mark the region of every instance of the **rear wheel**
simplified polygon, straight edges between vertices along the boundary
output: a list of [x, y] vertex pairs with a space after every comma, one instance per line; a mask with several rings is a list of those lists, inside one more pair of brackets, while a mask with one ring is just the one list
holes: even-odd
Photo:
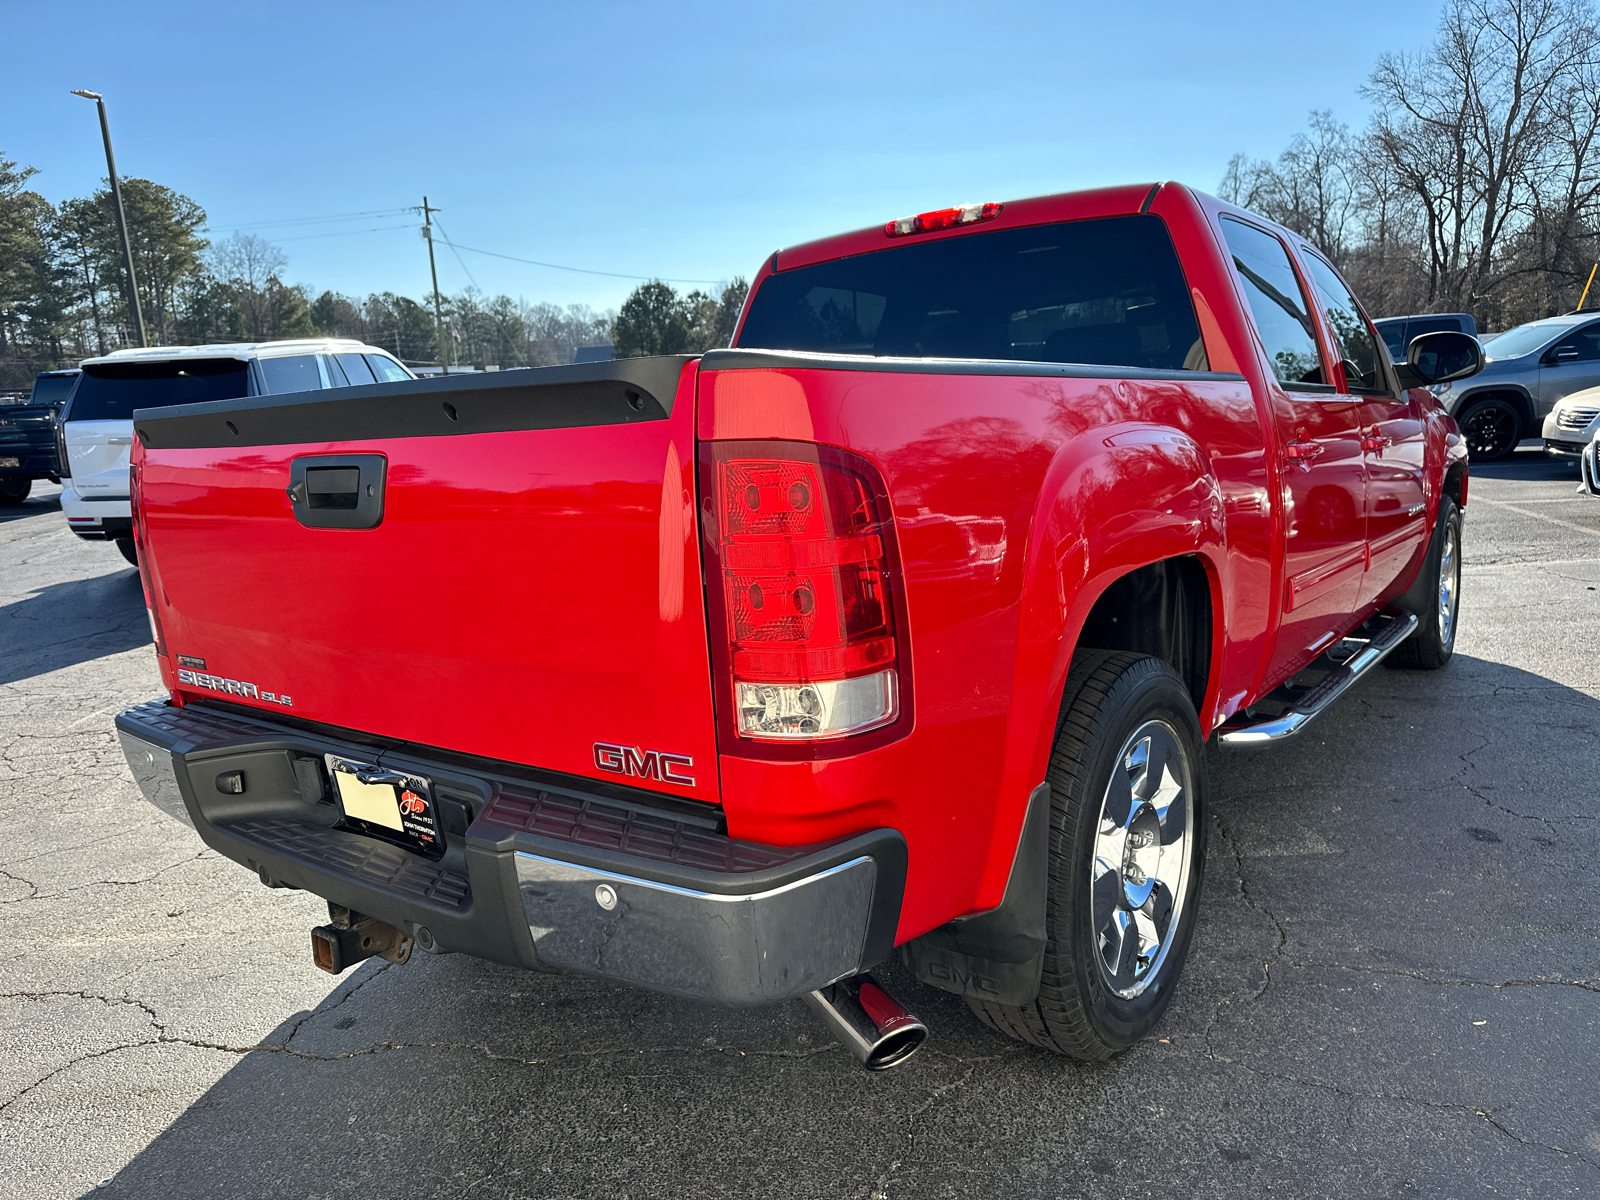
[[1102, 1061], [1135, 1044], [1157, 1023], [1170, 1001], [1189, 947], [1200, 892], [1206, 833], [1200, 727], [1187, 688], [1170, 666], [1158, 659], [1121, 652], [1084, 651], [1076, 655], [1064, 689], [1063, 714], [1049, 768], [1052, 828], [1046, 947], [1040, 990], [1035, 1000], [1019, 1007], [972, 1000], [968, 1003], [986, 1024], [1010, 1037], [1077, 1058]]
[[137, 566], [138, 562], [136, 544], [133, 538], [117, 538], [115, 540], [118, 551], [130, 565]]
[[25, 501], [31, 492], [32, 482], [30, 478], [0, 478], [0, 505], [19, 505]]
[[1461, 578], [1461, 511], [1447, 495], [1442, 500], [1435, 530], [1423, 568], [1430, 578], [1425, 609], [1420, 613], [1417, 629], [1384, 660], [1385, 664], [1400, 668], [1432, 670], [1445, 666], [1452, 656], [1458, 620]]
[[1511, 455], [1521, 439], [1521, 417], [1515, 406], [1508, 400], [1498, 397], [1490, 397], [1470, 403], [1462, 412], [1458, 420], [1472, 460], [1483, 462], [1497, 461]]

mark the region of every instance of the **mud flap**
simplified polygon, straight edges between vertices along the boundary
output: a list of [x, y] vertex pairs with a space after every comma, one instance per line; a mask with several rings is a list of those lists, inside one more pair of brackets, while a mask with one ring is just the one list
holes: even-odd
[[990, 911], [954, 920], [902, 946], [902, 960], [920, 981], [963, 996], [1012, 1006], [1025, 1004], [1037, 996], [1046, 942], [1046, 901], [1048, 881], [1050, 790], [1043, 782], [1032, 793], [1002, 905]]

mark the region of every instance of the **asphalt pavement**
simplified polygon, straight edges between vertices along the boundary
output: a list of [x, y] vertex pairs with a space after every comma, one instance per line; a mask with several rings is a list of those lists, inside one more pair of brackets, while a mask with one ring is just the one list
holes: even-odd
[[921, 1055], [887, 1074], [863, 1073], [801, 1004], [729, 1012], [581, 978], [528, 974], [458, 956], [417, 956], [399, 968], [374, 959], [336, 980], [312, 967], [307, 932], [326, 917], [316, 897], [264, 887], [139, 798], [111, 730], [118, 709], [161, 693], [136, 575], [110, 546], [80, 542], [67, 531], [52, 487], [0, 517], [0, 1193], [10, 1197], [967, 1197], [1597, 1197], [1600, 1180], [1600, 501], [1574, 495], [1575, 471], [1526, 451], [1471, 478], [1461, 635], [1453, 664], [1437, 674], [1380, 671], [1294, 745], [1254, 755], [1210, 755], [1214, 829], [1194, 950], [1172, 1009], [1155, 1037], [1108, 1065], [1088, 1066], [1000, 1040], [953, 997], [888, 970], [885, 978], [933, 1031]]

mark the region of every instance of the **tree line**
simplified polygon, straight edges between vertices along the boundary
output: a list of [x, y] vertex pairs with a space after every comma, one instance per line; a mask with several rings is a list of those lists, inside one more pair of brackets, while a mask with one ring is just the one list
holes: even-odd
[[[442, 299], [442, 323], [436, 322], [431, 295], [418, 300], [386, 290], [360, 298], [284, 282], [288, 255], [264, 237], [239, 231], [214, 242], [205, 236], [207, 213], [194, 199], [147, 179], [122, 180], [123, 199], [147, 335], [153, 345], [185, 345], [318, 336], [353, 337], [388, 350], [410, 365], [517, 366], [571, 363], [578, 348], [614, 344], [616, 355], [697, 352], [728, 343], [746, 288], [743, 281], [682, 296], [660, 280], [644, 283], [618, 311], [487, 296], [474, 286]], [[0, 156], [0, 389], [26, 388], [37, 371], [73, 365], [81, 359], [136, 343], [126, 294], [126, 276], [110, 187], [54, 205], [27, 185], [36, 171]]]
[[[1449, 0], [1432, 44], [1415, 53], [1384, 53], [1361, 92], [1374, 108], [1367, 128], [1356, 134], [1327, 111], [1312, 113], [1307, 128], [1273, 161], [1234, 155], [1219, 188], [1221, 198], [1261, 212], [1312, 241], [1342, 271], [1374, 316], [1433, 311], [1470, 311], [1484, 329], [1499, 329], [1575, 309], [1600, 250], [1600, 23], [1591, 0]], [[1600, 306], [1600, 285], [1585, 306]]]

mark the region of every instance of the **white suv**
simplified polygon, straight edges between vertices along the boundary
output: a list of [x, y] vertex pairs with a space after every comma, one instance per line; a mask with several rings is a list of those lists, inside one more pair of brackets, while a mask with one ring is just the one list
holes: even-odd
[[133, 435], [132, 413], [137, 409], [412, 379], [416, 376], [386, 352], [350, 339], [303, 339], [269, 342], [118, 350], [106, 356], [82, 361], [82, 373], [58, 421], [63, 510], [73, 532], [88, 540], [113, 540], [129, 563], [135, 562], [129, 501], [129, 464]]

